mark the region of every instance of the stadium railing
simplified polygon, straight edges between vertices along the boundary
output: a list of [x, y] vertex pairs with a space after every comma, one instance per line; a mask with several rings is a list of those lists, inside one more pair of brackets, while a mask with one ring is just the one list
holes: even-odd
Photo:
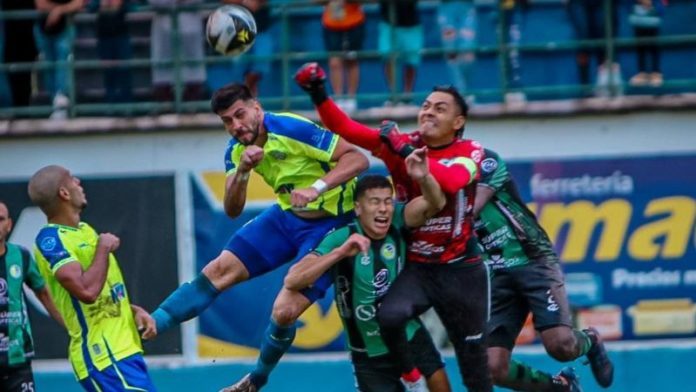
[[[207, 56], [202, 60], [183, 59], [179, 46], [180, 38], [175, 15], [181, 12], [194, 10], [200, 12], [202, 17], [220, 4], [214, 3], [205, 3], [193, 6], [176, 6], [165, 10], [147, 6], [138, 6], [134, 12], [147, 14], [164, 13], [172, 15], [174, 58], [169, 61], [147, 58], [141, 58], [105, 63], [100, 60], [79, 60], [72, 56], [66, 61], [53, 62], [39, 61], [24, 63], [0, 63], [0, 75], [24, 71], [35, 73], [60, 67], [67, 67], [71, 76], [68, 81], [69, 117], [104, 115], [136, 115], [159, 113], [181, 113], [206, 112], [209, 108], [208, 101], [184, 102], [182, 98], [183, 86], [181, 71], [183, 66], [203, 63], [209, 66], [222, 63], [229, 63], [229, 58], [215, 55]], [[506, 61], [502, 61], [509, 51], [516, 50], [525, 53], [547, 54], [593, 48], [603, 48], [609, 61], [616, 58], [618, 50], [635, 47], [644, 43], [656, 43], [662, 48], [696, 46], [696, 34], [664, 35], [654, 38], [615, 38], [611, 31], [610, 0], [604, 0], [607, 13], [605, 18], [606, 34], [605, 39], [587, 40], [570, 40], [527, 43], [516, 46], [506, 45], [502, 39], [502, 25], [499, 21], [497, 43], [492, 45], [479, 45], [474, 49], [477, 55], [499, 57], [497, 72], [501, 80], [499, 88], [472, 89], [469, 93], [481, 97], [503, 97], [507, 92], [518, 91], [527, 94], [548, 94], [580, 96], [591, 94], [595, 85], [563, 84], [552, 84], [510, 89], [506, 69]], [[174, 77], [174, 102], [156, 102], [151, 99], [120, 104], [79, 102], [74, 76], [76, 71], [95, 70], [116, 66], [126, 66], [130, 69], [158, 66], [173, 67]], [[293, 64], [299, 61], [326, 60], [332, 54], [324, 51], [291, 51], [290, 31], [293, 18], [304, 13], [312, 13], [318, 16], [321, 8], [316, 2], [301, 0], [282, 0], [271, 3], [280, 24], [280, 50], [272, 56], [261, 57], [248, 54], [243, 56], [242, 62], [269, 60], [279, 62], [282, 79], [279, 94], [262, 97], [262, 103], [285, 109], [292, 109], [301, 103], [306, 104], [306, 97], [293, 90], [291, 77], [294, 71]], [[46, 117], [54, 110], [50, 104], [0, 108], [0, 118], [35, 117]], [[696, 91], [696, 78], [666, 79], [661, 89], [675, 88]], [[41, 15], [35, 11], [0, 11], [0, 20], [23, 19], [36, 19]], [[359, 94], [358, 98], [374, 101], [400, 97], [396, 93], [386, 93]], [[438, 46], [431, 46], [423, 49], [422, 54], [425, 58], [442, 57], [449, 52]], [[364, 50], [357, 53], [359, 60], [380, 60], [382, 56], [378, 51]], [[95, 18], [79, 13], [73, 17], [75, 23], [85, 23]], [[477, 6], [496, 7], [496, 0], [478, 0]], [[609, 90], [610, 96], [617, 96], [627, 81]], [[559, 3], [559, 0], [536, 0], [531, 4], [544, 4]], [[420, 7], [435, 7], [437, 2], [423, 0]], [[366, 3], [366, 11], [375, 13], [377, 5]], [[392, 58], [397, 59], [408, 53], [392, 52]], [[414, 97], [425, 95], [427, 91], [415, 91]]]

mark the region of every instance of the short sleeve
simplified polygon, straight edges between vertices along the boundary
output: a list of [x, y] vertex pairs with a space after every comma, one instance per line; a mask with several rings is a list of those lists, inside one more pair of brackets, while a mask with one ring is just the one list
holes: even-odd
[[25, 248], [21, 248], [25, 281], [29, 287], [33, 290], [41, 290], [45, 285], [45, 281], [41, 275], [38, 269], [36, 262], [29, 251]]
[[267, 124], [267, 129], [273, 129], [273, 132], [293, 140], [294, 142], [291, 147], [295, 154], [309, 157], [317, 160], [321, 162], [330, 162], [331, 158], [340, 138], [339, 136], [329, 131], [306, 118], [289, 113], [275, 114], [267, 113], [265, 121]]
[[335, 229], [326, 234], [322, 240], [312, 252], [321, 256], [329, 253], [343, 244], [348, 238], [350, 234], [350, 229], [347, 227], [343, 227], [338, 229]]
[[510, 179], [510, 174], [505, 163], [496, 152], [485, 148], [485, 158], [481, 163], [481, 175], [480, 184], [491, 188], [498, 192]]
[[58, 232], [58, 228], [53, 227], [49, 227], [42, 230], [39, 234], [36, 240], [36, 246], [38, 251], [48, 262], [53, 273], [54, 273], [65, 264], [77, 260], [63, 243]]

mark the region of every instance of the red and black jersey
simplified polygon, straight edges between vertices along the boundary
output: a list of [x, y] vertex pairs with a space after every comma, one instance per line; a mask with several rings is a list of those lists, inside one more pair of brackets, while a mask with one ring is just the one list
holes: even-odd
[[[456, 139], [449, 145], [437, 148], [428, 148], [429, 165], [431, 173], [439, 183], [447, 198], [446, 206], [435, 217], [431, 218], [422, 226], [413, 230], [409, 240], [408, 257], [409, 261], [424, 263], [449, 263], [460, 261], [478, 262], [480, 258], [473, 230], [473, 211], [476, 189], [476, 184], [480, 171], [480, 163], [484, 156], [483, 148], [477, 141]], [[393, 152], [381, 142], [378, 130], [370, 128], [349, 118], [329, 99], [317, 108], [322, 121], [328, 128], [348, 141], [371, 151], [374, 156], [383, 160], [392, 177], [397, 197], [401, 201], [407, 201], [421, 195], [418, 185], [408, 176], [403, 158]], [[416, 146], [422, 146], [418, 133], [401, 135]]]

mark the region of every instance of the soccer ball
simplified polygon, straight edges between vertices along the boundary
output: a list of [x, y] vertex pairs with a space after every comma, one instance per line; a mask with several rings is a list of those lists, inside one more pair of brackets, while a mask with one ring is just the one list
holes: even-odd
[[241, 6], [235, 5], [225, 5], [215, 10], [207, 19], [206, 32], [206, 37], [208, 42], [215, 51], [227, 56], [239, 56], [248, 50], [253, 44], [256, 38], [257, 30], [255, 19], [247, 9]]

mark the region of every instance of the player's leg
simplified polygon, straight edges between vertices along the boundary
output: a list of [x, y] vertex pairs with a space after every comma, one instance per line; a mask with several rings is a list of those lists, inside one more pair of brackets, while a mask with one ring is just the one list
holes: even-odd
[[381, 301], [377, 313], [377, 317], [383, 341], [389, 350], [399, 361], [398, 367], [405, 381], [410, 382], [416, 382], [421, 376], [420, 372], [411, 353], [406, 333], [406, 325], [408, 321], [423, 313], [430, 307], [430, 303], [424, 291], [421, 287], [422, 279], [422, 267], [408, 262], [404, 269], [397, 277]]
[[543, 344], [550, 356], [559, 361], [564, 362], [571, 361], [580, 357], [586, 355], [591, 365], [593, 374], [598, 383], [604, 387], [610, 386], [613, 380], [613, 365], [608, 357], [601, 338], [595, 329], [581, 330], [573, 329], [568, 300], [561, 268], [558, 263], [545, 263], [537, 262], [521, 268], [516, 279], [521, 287], [533, 313], [535, 327], [540, 333]]
[[489, 311], [489, 280], [486, 266], [482, 263], [472, 265], [464, 263], [459, 263], [452, 265], [437, 265], [432, 271], [432, 276], [426, 280], [426, 292], [443, 324], [454, 347], [461, 375], [467, 389], [472, 392], [491, 392], [493, 387], [488, 365], [488, 359], [486, 349], [486, 334]]
[[27, 362], [23, 364], [15, 366], [4, 366], [0, 371], [0, 390], [11, 392], [34, 391], [35, 388], [32, 370], [30, 362]]
[[421, 53], [424, 43], [424, 35], [422, 25], [417, 25], [417, 26], [405, 28], [397, 28], [397, 32], [400, 46], [406, 51], [405, 58], [406, 67], [404, 73], [404, 93], [408, 94], [412, 93], [415, 85], [416, 73], [421, 61]]
[[229, 241], [220, 255], [205, 266], [202, 271], [193, 281], [185, 283], [175, 290], [152, 314], [157, 324], [157, 335], [173, 326], [197, 316], [213, 302], [220, 292], [239, 283], [270, 271], [292, 259], [297, 251], [297, 247], [288, 240], [289, 236], [284, 230], [282, 222], [287, 218], [288, 213], [283, 212], [278, 205], [273, 205], [236, 232]]
[[425, 326], [418, 329], [409, 343], [409, 348], [417, 367], [422, 373], [426, 379], [429, 392], [451, 392], [451, 387], [442, 358]]

